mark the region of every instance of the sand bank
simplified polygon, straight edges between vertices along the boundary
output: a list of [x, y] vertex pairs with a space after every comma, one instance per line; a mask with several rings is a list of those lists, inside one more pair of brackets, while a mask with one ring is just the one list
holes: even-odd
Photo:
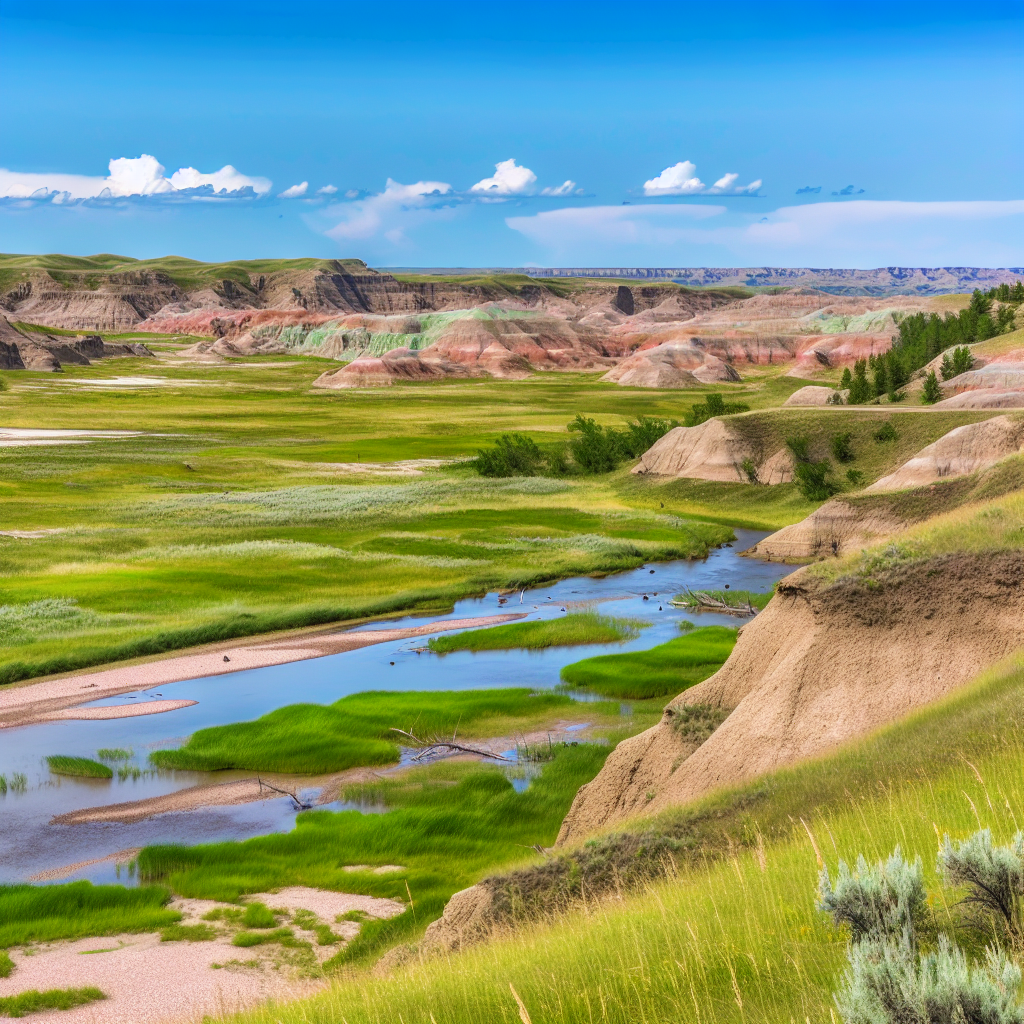
[[439, 621], [411, 627], [374, 630], [348, 630], [259, 642], [250, 639], [235, 646], [221, 644], [196, 654], [174, 656], [148, 662], [82, 673], [23, 686], [15, 686], [0, 692], [0, 728], [24, 725], [46, 720], [48, 714], [101, 698], [180, 681], [305, 660], [344, 652], [376, 644], [447, 631], [495, 625], [525, 617], [524, 613], [509, 613], [501, 615]]
[[45, 713], [39, 717], [44, 721], [63, 720], [106, 720], [157, 714], [195, 705], [197, 700], [164, 700], [146, 701], [134, 704], [85, 708], [80, 707]]

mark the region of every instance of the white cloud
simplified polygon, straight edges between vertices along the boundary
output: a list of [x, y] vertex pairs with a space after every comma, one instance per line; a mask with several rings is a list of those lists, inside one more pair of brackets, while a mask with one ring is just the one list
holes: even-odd
[[337, 193], [338, 188], [332, 184], [328, 184], [318, 189], [316, 194], [321, 195], [331, 195]]
[[507, 225], [565, 263], [588, 265], [881, 267], [886, 266], [954, 266], [1015, 267], [1024, 265], [1024, 199], [1001, 201], [918, 202], [861, 200], [819, 202], [779, 208], [767, 214], [742, 214], [719, 205], [651, 204], [565, 208], [505, 219]]
[[646, 196], [695, 194], [702, 192], [706, 187], [695, 174], [697, 168], [691, 161], [682, 161], [664, 170], [656, 177], [644, 183], [644, 192]]
[[343, 218], [325, 233], [336, 240], [363, 240], [381, 236], [396, 244], [405, 241], [405, 231], [438, 211], [430, 210], [438, 199], [452, 194], [452, 187], [448, 183], [433, 181], [421, 181], [407, 186], [389, 178], [383, 193], [331, 206], [328, 211]]
[[278, 198], [290, 199], [299, 197], [305, 194], [308, 188], [308, 181], [304, 181], [299, 184], [291, 186], [278, 194]]
[[11, 171], [0, 167], [0, 197], [16, 198], [52, 196], [57, 203], [94, 198], [121, 198], [134, 196], [171, 195], [177, 191], [209, 185], [214, 191], [231, 193], [250, 186], [258, 195], [268, 193], [272, 184], [268, 179], [245, 176], [229, 164], [212, 174], [204, 174], [192, 167], [182, 168], [167, 178], [164, 166], [152, 155], [143, 154], [137, 158], [117, 158], [109, 160], [107, 177], [96, 177], [55, 172], [34, 173]]
[[530, 193], [537, 180], [537, 176], [528, 168], [516, 165], [514, 157], [496, 164], [494, 176], [483, 179], [470, 187], [471, 193], [487, 193], [495, 195], [522, 195]]
[[567, 179], [562, 185], [555, 187], [547, 187], [541, 190], [541, 195], [548, 196], [567, 196], [577, 192], [583, 192], [577, 188], [576, 182]]
[[730, 171], [716, 181], [713, 186], [706, 186], [696, 175], [696, 165], [689, 161], [682, 161], [664, 170], [656, 177], [644, 183], [644, 195], [652, 197], [709, 194], [732, 194], [739, 195], [756, 193], [763, 183], [760, 179], [743, 186], [736, 186], [739, 175]]

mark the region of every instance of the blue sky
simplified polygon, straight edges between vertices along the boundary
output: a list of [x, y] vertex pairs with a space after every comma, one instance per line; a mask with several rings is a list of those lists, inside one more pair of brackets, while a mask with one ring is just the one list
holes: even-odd
[[336, 3], [0, 2], [0, 246], [0, 251], [183, 255], [204, 259], [315, 255], [360, 257], [377, 266], [573, 266], [924, 265], [1024, 266], [1024, 3], [678, 4], [674, 3], [356, 4]]

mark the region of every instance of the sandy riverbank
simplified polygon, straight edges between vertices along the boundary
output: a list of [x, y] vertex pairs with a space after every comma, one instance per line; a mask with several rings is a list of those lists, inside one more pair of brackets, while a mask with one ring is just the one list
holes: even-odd
[[349, 630], [260, 642], [249, 640], [234, 646], [217, 645], [216, 649], [188, 655], [178, 655], [143, 663], [81, 673], [0, 691], [0, 729], [44, 721], [55, 712], [106, 697], [181, 681], [288, 663], [331, 655], [372, 645], [453, 630], [491, 626], [526, 617], [522, 612], [501, 615], [439, 621], [411, 627], [374, 630]]

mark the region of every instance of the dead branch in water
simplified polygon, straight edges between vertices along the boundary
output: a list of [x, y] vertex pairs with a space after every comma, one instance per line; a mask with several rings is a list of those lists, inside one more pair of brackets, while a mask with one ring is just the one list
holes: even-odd
[[296, 793], [278, 788], [268, 783], [264, 783], [258, 775], [257, 780], [261, 791], [265, 787], [273, 791], [290, 797], [295, 804], [297, 810], [307, 810], [312, 809], [313, 805], [300, 799]]
[[484, 749], [472, 747], [455, 742], [454, 735], [452, 741], [435, 739], [431, 740], [425, 740], [415, 736], [412, 732], [393, 727], [390, 731], [396, 732], [410, 740], [414, 745], [424, 747], [421, 751], [411, 759], [415, 761], [420, 761], [432, 755], [439, 755], [442, 750], [452, 753], [468, 753], [507, 762], [511, 761], [511, 759]]
[[757, 613], [757, 609], [753, 607], [748, 598], [746, 604], [740, 605], [729, 605], [723, 600], [713, 597], [710, 593], [702, 591], [694, 591], [687, 589], [685, 592], [686, 598], [678, 603], [685, 607], [694, 608], [698, 610], [707, 610], [722, 613], [742, 616], [753, 615]]

